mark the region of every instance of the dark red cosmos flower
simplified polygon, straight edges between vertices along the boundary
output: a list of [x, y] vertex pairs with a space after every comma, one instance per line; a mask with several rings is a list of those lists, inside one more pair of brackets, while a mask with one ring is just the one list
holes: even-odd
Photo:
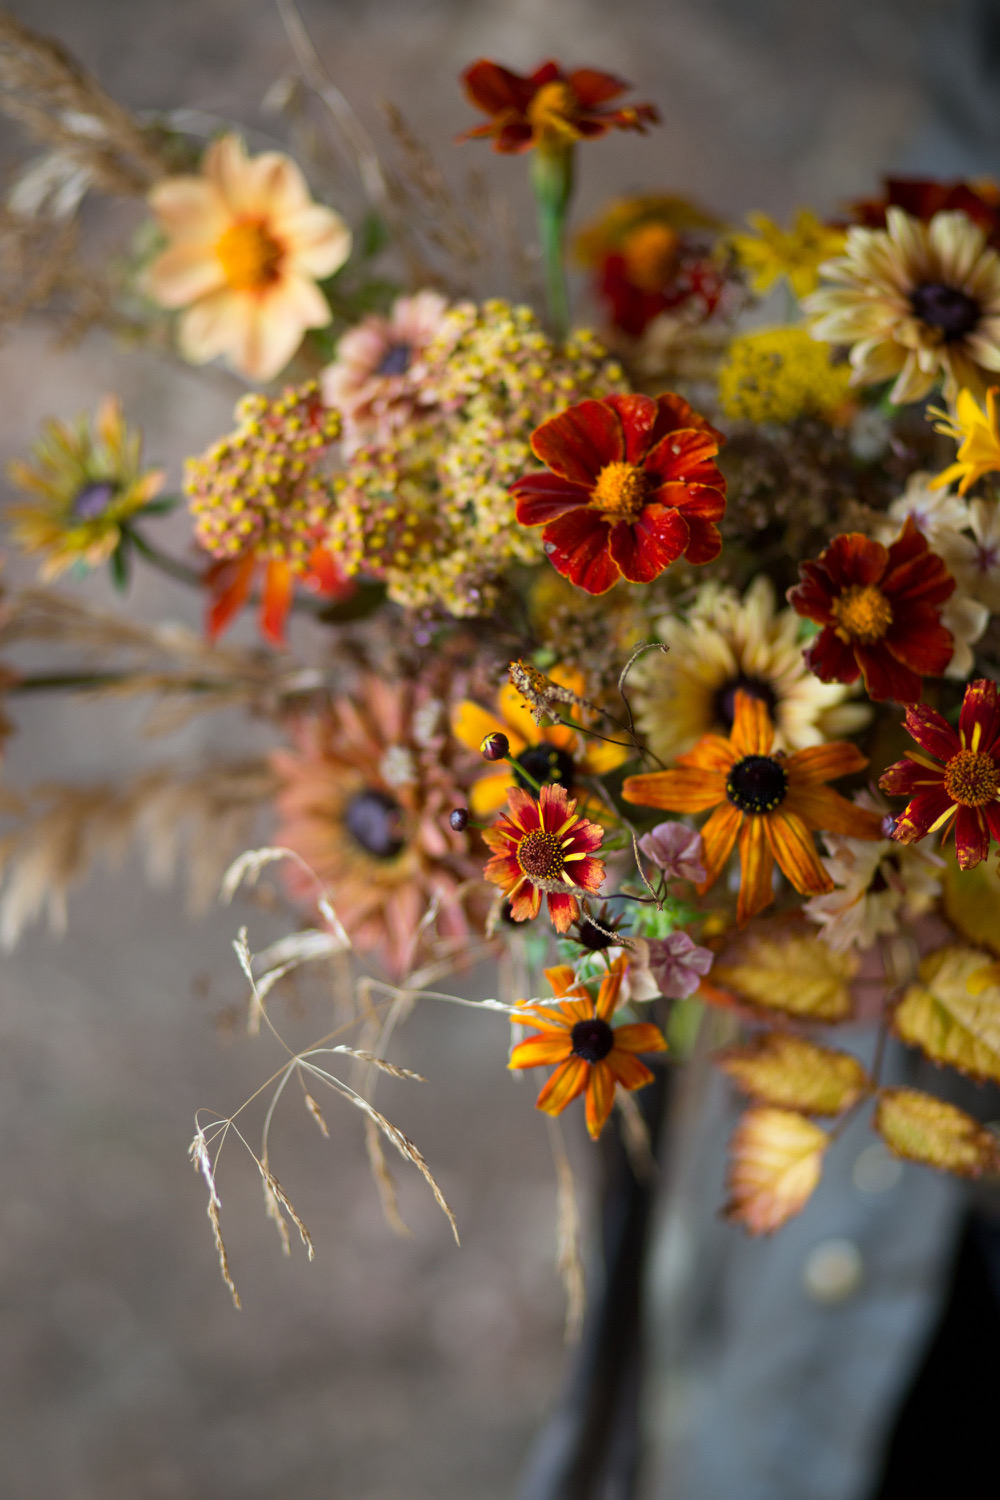
[[970, 182], [959, 181], [943, 182], [930, 179], [889, 177], [884, 179], [884, 193], [880, 198], [854, 202], [849, 206], [852, 219], [868, 227], [884, 228], [886, 224], [886, 209], [891, 206], [898, 206], [915, 218], [927, 223], [938, 212], [959, 210], [985, 231], [990, 244], [1000, 249], [1000, 185], [986, 178]]
[[541, 425], [531, 437], [532, 450], [549, 470], [524, 476], [510, 485], [520, 525], [545, 527], [543, 541], [547, 555], [559, 573], [591, 594], [603, 594], [623, 576], [631, 582], [648, 583], [682, 555], [695, 565], [712, 561], [722, 549], [717, 524], [725, 509], [725, 480], [712, 460], [724, 438], [679, 396], [667, 393], [655, 399], [645, 395], [616, 395], [575, 405]]
[[854, 682], [862, 674], [866, 691], [873, 701], [915, 702], [921, 697], [923, 675], [941, 676], [953, 655], [954, 639], [940, 621], [941, 608], [954, 591], [955, 583], [941, 559], [929, 549], [926, 539], [909, 516], [898, 539], [888, 548], [856, 532], [836, 536], [818, 559], [799, 565], [803, 581], [788, 592], [788, 600], [799, 614], [825, 627], [804, 654], [808, 667], [822, 681]]
[[491, 117], [488, 121], [461, 134], [458, 141], [493, 136], [493, 150], [507, 154], [523, 153], [536, 146], [567, 147], [580, 139], [596, 139], [614, 128], [644, 132], [647, 125], [659, 122], [658, 112], [650, 103], [611, 109], [602, 108], [631, 86], [612, 75], [584, 67], [566, 74], [553, 60], [543, 63], [530, 75], [520, 75], [488, 59], [480, 59], [462, 73], [463, 87], [471, 103]]
[[880, 781], [880, 788], [891, 795], [905, 795], [911, 798], [895, 825], [892, 837], [900, 843], [912, 843], [946, 826], [954, 815], [956, 854], [961, 870], [977, 866], [989, 853], [991, 835], [1000, 841], [1000, 709], [996, 683], [978, 678], [966, 688], [957, 732], [939, 713], [923, 704], [908, 707], [904, 726], [929, 757], [914, 751], [886, 770]]

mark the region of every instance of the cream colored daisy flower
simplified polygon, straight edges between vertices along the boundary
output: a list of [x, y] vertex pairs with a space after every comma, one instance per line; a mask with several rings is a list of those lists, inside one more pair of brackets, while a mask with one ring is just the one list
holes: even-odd
[[212, 144], [205, 153], [201, 174], [168, 177], [154, 187], [148, 200], [170, 243], [146, 271], [145, 289], [162, 307], [184, 310], [179, 327], [179, 344], [186, 359], [199, 364], [222, 355], [241, 375], [266, 381], [279, 373], [295, 353], [307, 329], [325, 326], [331, 319], [331, 309], [316, 282], [333, 274], [347, 259], [351, 246], [351, 231], [337, 212], [313, 202], [302, 173], [291, 159], [277, 151], [249, 157], [240, 137], [228, 134]]
[[666, 762], [691, 748], [706, 733], [728, 734], [732, 728], [735, 694], [739, 689], [765, 701], [775, 725], [775, 746], [790, 752], [853, 734], [867, 722], [871, 712], [866, 704], [848, 701], [850, 690], [840, 683], [822, 683], [804, 666], [800, 619], [791, 609], [777, 610], [773, 587], [766, 577], [757, 578], [742, 598], [733, 590], [714, 584], [704, 585], [686, 617], [665, 617], [657, 623], [657, 635], [669, 648], [666, 653], [648, 652], [639, 662], [632, 676], [638, 725], [651, 749]]
[[802, 303], [815, 338], [849, 347], [855, 386], [894, 380], [889, 399], [898, 404], [920, 400], [943, 378], [947, 397], [953, 400], [962, 386], [983, 397], [993, 371], [1000, 369], [1000, 255], [987, 245], [984, 232], [961, 212], [939, 212], [926, 225], [895, 207], [887, 209], [887, 229], [850, 228], [844, 255], [820, 267], [828, 282]]

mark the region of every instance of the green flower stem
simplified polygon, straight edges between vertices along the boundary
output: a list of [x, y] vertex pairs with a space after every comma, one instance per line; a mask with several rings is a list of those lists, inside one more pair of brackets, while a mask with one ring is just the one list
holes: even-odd
[[531, 181], [536, 200], [540, 241], [544, 268], [547, 304], [551, 327], [558, 340], [564, 340], [569, 330], [569, 307], [566, 276], [565, 251], [565, 230], [568, 207], [573, 189], [574, 161], [572, 144], [553, 148], [537, 148], [532, 157]]
[[504, 757], [505, 762], [510, 765], [517, 775], [529, 783], [539, 797], [543, 786], [516, 761], [512, 757]]

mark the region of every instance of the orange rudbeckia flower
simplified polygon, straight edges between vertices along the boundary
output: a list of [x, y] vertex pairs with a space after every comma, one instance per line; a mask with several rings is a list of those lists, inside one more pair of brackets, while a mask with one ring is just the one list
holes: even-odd
[[[602, 776], [622, 765], [632, 752], [629, 747], [590, 738], [563, 724], [537, 725], [521, 692], [509, 681], [498, 691], [496, 713], [485, 709], [472, 700], [465, 699], [454, 705], [450, 722], [455, 739], [476, 754], [489, 734], [503, 733], [510, 743], [510, 755], [536, 783], [564, 785], [581, 805], [598, 814], [598, 804], [579, 783], [582, 777]], [[498, 769], [489, 765], [470, 790], [469, 807], [477, 818], [492, 816], [504, 806], [512, 782], [532, 793], [533, 786], [506, 763]], [[582, 672], [556, 666], [548, 673], [553, 681], [581, 697], [587, 687]]]
[[622, 790], [626, 801], [671, 811], [691, 813], [715, 809], [702, 830], [706, 878], [697, 888], [702, 895], [720, 876], [738, 839], [742, 871], [736, 918], [742, 925], [773, 901], [772, 877], [775, 860], [796, 890], [807, 896], [830, 892], [834, 887], [818, 856], [810, 831], [824, 831], [862, 839], [882, 838], [880, 815], [856, 806], [823, 783], [863, 768], [868, 760], [855, 745], [843, 741], [805, 748], [789, 755], [771, 753], [775, 734], [765, 703], [741, 691], [736, 693], [734, 724], [729, 740], [714, 734], [704, 736], [692, 750], [679, 757], [676, 769], [626, 778]]
[[613, 1027], [609, 1022], [617, 1006], [627, 960], [620, 956], [602, 980], [596, 1002], [582, 983], [575, 982], [573, 971], [568, 965], [545, 970], [558, 1004], [554, 1006], [530, 1005], [513, 1013], [512, 1019], [535, 1029], [537, 1034], [514, 1047], [508, 1066], [513, 1070], [558, 1063], [536, 1100], [536, 1107], [551, 1115], [557, 1115], [581, 1093], [586, 1092], [586, 1124], [591, 1137], [597, 1139], [613, 1105], [616, 1083], [631, 1092], [653, 1081], [654, 1075], [636, 1054], [668, 1049], [662, 1031], [652, 1023], [629, 1024]]

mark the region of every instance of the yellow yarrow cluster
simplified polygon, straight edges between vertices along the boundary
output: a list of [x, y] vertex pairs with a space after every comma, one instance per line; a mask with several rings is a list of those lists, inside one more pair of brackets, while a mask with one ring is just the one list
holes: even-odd
[[628, 389], [623, 371], [591, 333], [576, 333], [557, 349], [529, 309], [494, 300], [480, 307], [465, 303], [451, 311], [439, 338], [424, 355], [436, 407], [397, 434], [390, 446], [362, 450], [338, 484], [339, 502], [330, 540], [347, 569], [384, 579], [392, 599], [409, 607], [442, 606], [456, 617], [478, 615], [492, 607], [496, 581], [512, 564], [537, 562], [542, 556], [540, 534], [517, 524], [508, 484], [538, 463], [530, 453], [530, 435], [547, 417], [579, 401]]
[[339, 413], [323, 406], [315, 380], [287, 389], [274, 399], [256, 393], [242, 397], [235, 410], [237, 428], [199, 457], [187, 460], [184, 484], [200, 545], [218, 559], [233, 558], [251, 552], [261, 558], [281, 560], [304, 566], [334, 506], [331, 477], [319, 471], [318, 464], [341, 430]]
[[814, 341], [803, 328], [792, 326], [744, 333], [733, 340], [719, 372], [719, 398], [722, 409], [730, 418], [752, 422], [788, 423], [802, 416], [811, 416], [834, 422], [844, 411], [849, 401], [850, 366], [832, 363], [829, 347]]

